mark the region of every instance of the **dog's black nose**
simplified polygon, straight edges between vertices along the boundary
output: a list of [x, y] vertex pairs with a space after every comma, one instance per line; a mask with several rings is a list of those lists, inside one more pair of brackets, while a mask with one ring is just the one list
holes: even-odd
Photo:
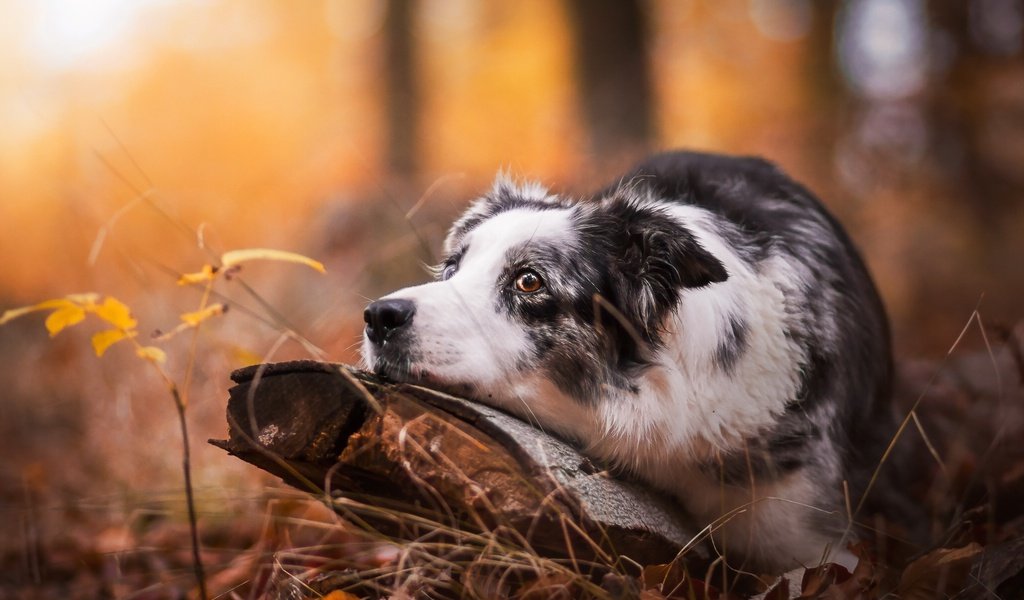
[[366, 335], [374, 344], [381, 345], [393, 331], [402, 327], [410, 322], [415, 312], [415, 305], [413, 301], [404, 299], [386, 299], [373, 302], [364, 310], [364, 319], [366, 323]]

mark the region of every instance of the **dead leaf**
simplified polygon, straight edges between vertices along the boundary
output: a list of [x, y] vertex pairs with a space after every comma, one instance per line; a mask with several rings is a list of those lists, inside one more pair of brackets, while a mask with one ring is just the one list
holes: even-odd
[[827, 563], [815, 568], [809, 568], [805, 570], [801, 586], [801, 594], [800, 598], [819, 598], [827, 589], [835, 584], [845, 582], [851, 577], [851, 573], [843, 566], [833, 563]]
[[901, 576], [896, 590], [902, 600], [927, 600], [944, 597], [948, 591], [960, 590], [964, 585], [969, 574], [974, 558], [982, 551], [982, 547], [975, 542], [963, 547], [954, 549], [944, 548], [937, 549], [915, 560], [906, 567]]
[[877, 588], [881, 579], [880, 569], [873, 559], [866, 544], [861, 543], [849, 546], [849, 550], [859, 558], [858, 562], [852, 574], [843, 566], [831, 562], [814, 569], [805, 569], [799, 599], [832, 600], [874, 600], [878, 597]]
[[658, 592], [665, 598], [669, 599], [692, 600], [712, 600], [725, 597], [716, 587], [709, 585], [705, 582], [694, 578], [689, 574], [686, 564], [681, 561], [644, 567], [641, 573], [641, 583], [644, 589]]

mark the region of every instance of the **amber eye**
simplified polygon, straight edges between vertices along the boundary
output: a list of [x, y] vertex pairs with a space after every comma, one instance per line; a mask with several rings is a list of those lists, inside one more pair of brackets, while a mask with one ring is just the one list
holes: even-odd
[[523, 293], [533, 293], [539, 291], [545, 285], [540, 276], [533, 270], [527, 269], [518, 273], [514, 281], [516, 290]]

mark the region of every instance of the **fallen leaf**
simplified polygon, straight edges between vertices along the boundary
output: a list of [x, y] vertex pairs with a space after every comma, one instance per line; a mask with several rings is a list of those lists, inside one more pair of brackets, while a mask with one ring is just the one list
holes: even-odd
[[641, 583], [645, 591], [655, 591], [668, 599], [702, 600], [706, 599], [710, 600], [727, 597], [719, 589], [693, 577], [689, 573], [685, 562], [678, 561], [671, 563], [645, 566], [641, 573]]
[[975, 556], [982, 552], [982, 547], [975, 542], [963, 547], [951, 549], [947, 548], [937, 549], [911, 562], [902, 573], [897, 589], [898, 596], [904, 600], [927, 600], [944, 597], [950, 592], [962, 589], [968, 576]]

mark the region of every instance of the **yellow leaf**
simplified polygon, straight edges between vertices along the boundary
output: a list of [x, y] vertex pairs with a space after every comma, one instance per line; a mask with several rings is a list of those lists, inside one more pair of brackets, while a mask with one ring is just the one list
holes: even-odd
[[218, 303], [209, 306], [199, 311], [185, 313], [179, 316], [182, 321], [192, 327], [195, 327], [204, 321], [215, 316], [222, 315], [225, 311], [225, 305]]
[[321, 273], [326, 273], [323, 263], [296, 253], [272, 249], [254, 248], [229, 251], [222, 255], [221, 259], [224, 269], [252, 260], [271, 260], [297, 263], [306, 265]]
[[84, 309], [69, 302], [65, 307], [59, 308], [50, 314], [45, 321], [45, 325], [51, 337], [55, 336], [65, 328], [76, 324], [84, 320], [86, 314]]
[[103, 355], [108, 348], [115, 343], [129, 337], [134, 337], [134, 331], [130, 334], [123, 330], [119, 329], [112, 329], [99, 332], [92, 336], [92, 344], [95, 352], [98, 357]]
[[178, 285], [188, 285], [206, 282], [212, 280], [216, 274], [216, 270], [210, 265], [204, 265], [201, 271], [199, 272], [183, 274], [177, 281]]
[[143, 347], [137, 348], [136, 352], [139, 357], [157, 363], [164, 363], [166, 360], [166, 353], [161, 349], [154, 346], [147, 346]]
[[39, 311], [53, 309], [58, 309], [75, 306], [74, 304], [64, 299], [48, 300], [29, 306], [6, 310], [0, 317], [0, 326], [14, 319], [29, 313]]
[[126, 331], [133, 329], [137, 326], [137, 321], [131, 315], [130, 310], [127, 305], [112, 297], [108, 296], [101, 305], [96, 306], [92, 308], [92, 312], [115, 327]]

